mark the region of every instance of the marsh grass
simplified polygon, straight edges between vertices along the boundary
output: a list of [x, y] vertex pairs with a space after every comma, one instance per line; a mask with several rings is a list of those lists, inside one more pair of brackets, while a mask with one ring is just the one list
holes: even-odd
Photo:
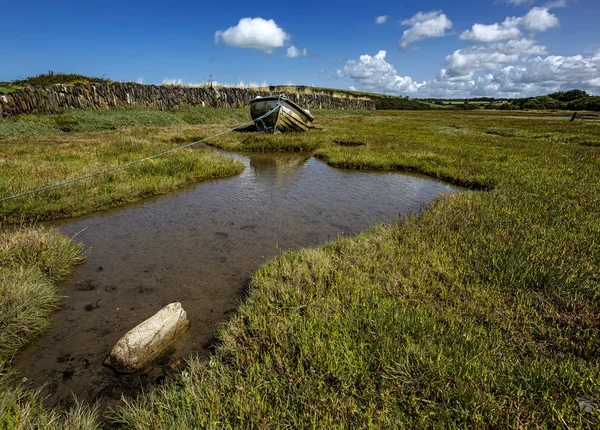
[[[165, 193], [199, 181], [229, 176], [239, 173], [244, 168], [241, 162], [206, 152], [192, 149], [185, 149], [174, 153], [120, 170], [112, 172], [37, 194], [0, 203], [0, 215], [6, 222], [17, 222], [21, 220], [52, 219], [75, 216], [138, 200], [148, 196]], [[77, 133], [40, 139], [10, 139], [0, 142], [0, 197], [9, 196], [101, 171], [171, 149], [178, 145], [170, 139], [161, 140], [155, 136], [156, 127], [145, 128], [139, 127], [140, 132], [133, 136], [123, 129], [115, 132]]]
[[[579, 408], [578, 397], [600, 404], [600, 183], [600, 148], [584, 144], [600, 140], [599, 121], [572, 122], [519, 113], [430, 111], [424, 112], [315, 112], [317, 130], [283, 136], [234, 132], [210, 143], [220, 148], [257, 151], [280, 150], [307, 151], [333, 166], [356, 169], [413, 170], [473, 189], [440, 197], [420, 213], [402, 217], [393, 225], [380, 225], [363, 234], [310, 249], [290, 251], [268, 263], [253, 276], [248, 298], [220, 332], [220, 342], [210, 360], [192, 357], [186, 369], [166, 385], [128, 401], [112, 417], [114, 424], [126, 428], [399, 428], [447, 427], [462, 428], [597, 428], [600, 424], [598, 407], [589, 414]], [[187, 123], [158, 128], [147, 124], [98, 133], [74, 133], [65, 143], [94, 152], [94, 159], [125, 160], [150, 144], [163, 145], [192, 140], [225, 129], [225, 124]], [[50, 166], [83, 154], [51, 138], [35, 141], [41, 162], [47, 157]], [[11, 142], [1, 144], [1, 153], [30, 154], [34, 149]], [[143, 177], [162, 167], [148, 165], [138, 173]], [[360, 146], [339, 145], [335, 142], [361, 142]]]
[[16, 376], [7, 368], [7, 364], [15, 353], [22, 347], [48, 329], [50, 313], [57, 308], [59, 300], [56, 283], [70, 274], [74, 265], [82, 262], [82, 246], [53, 230], [47, 230], [36, 227], [21, 227], [0, 231], [0, 429], [28, 429], [39, 428], [62, 429], [91, 429], [98, 428], [97, 408], [78, 404], [71, 410], [66, 412], [50, 411], [44, 408], [37, 394], [29, 392], [16, 382]]
[[[275, 427], [396, 428], [450, 427], [461, 428], [596, 428], [600, 423], [598, 408], [589, 414], [580, 409], [577, 398], [600, 401], [600, 222], [600, 153], [596, 147], [582, 146], [579, 142], [596, 140], [600, 134], [598, 123], [571, 124], [550, 119], [483, 113], [409, 112], [362, 118], [318, 117], [322, 131], [288, 136], [287, 147], [318, 148], [315, 153], [331, 165], [360, 169], [415, 170], [489, 192], [469, 191], [440, 197], [422, 213], [401, 218], [395, 225], [382, 225], [354, 238], [344, 239], [312, 249], [289, 252], [265, 265], [252, 279], [249, 298], [220, 332], [221, 341], [210, 361], [192, 357], [188, 367], [177, 379], [122, 406], [115, 421], [128, 428], [206, 427], [211, 428]], [[266, 135], [251, 141], [233, 134], [216, 142], [217, 146], [264, 150], [268, 141], [281, 147], [280, 137]], [[458, 126], [466, 133], [440, 136], [439, 129]], [[337, 146], [333, 140], [364, 142], [364, 146]], [[485, 133], [495, 126], [511, 133]]]

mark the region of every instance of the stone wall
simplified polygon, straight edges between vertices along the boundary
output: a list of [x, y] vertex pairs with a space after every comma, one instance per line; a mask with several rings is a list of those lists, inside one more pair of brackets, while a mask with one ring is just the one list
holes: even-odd
[[[201, 88], [147, 85], [131, 83], [113, 83], [115, 84], [63, 85], [58, 84], [46, 87], [28, 88], [20, 89], [11, 93], [0, 95], [0, 117], [6, 118], [22, 114], [59, 114], [71, 109], [94, 108], [103, 108], [121, 106], [150, 106], [165, 109], [171, 109], [180, 106], [209, 106], [225, 108], [246, 106], [253, 97], [273, 95], [269, 92], [235, 88]], [[375, 109], [375, 104], [371, 100], [337, 97], [324, 94], [310, 94], [292, 93], [287, 97], [304, 108], [365, 109]]]

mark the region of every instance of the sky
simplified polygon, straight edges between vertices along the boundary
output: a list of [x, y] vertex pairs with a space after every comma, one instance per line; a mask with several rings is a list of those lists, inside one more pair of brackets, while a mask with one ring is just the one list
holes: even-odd
[[502, 98], [531, 96], [578, 88], [600, 96], [600, 0], [481, 0], [469, 2], [433, 0], [409, 1], [350, 1], [254, 2], [234, 0], [211, 2], [120, 1], [106, 0], [94, 3], [68, 0], [11, 2], [5, 1], [0, 48], [0, 81], [9, 81], [50, 71], [109, 77], [114, 80], [159, 84], [163, 83], [204, 84], [210, 79], [226, 85], [307, 85], [377, 92], [404, 96], [457, 98], [487, 96]]

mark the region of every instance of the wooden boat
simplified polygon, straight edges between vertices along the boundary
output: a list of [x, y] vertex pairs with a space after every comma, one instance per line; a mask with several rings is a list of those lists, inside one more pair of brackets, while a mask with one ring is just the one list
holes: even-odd
[[[290, 131], [306, 131], [311, 127], [310, 124], [314, 119], [308, 110], [303, 109], [295, 103], [287, 99], [286, 94], [277, 96], [257, 97], [250, 101], [250, 108], [251, 116], [258, 130], [267, 132], [278, 133]], [[270, 111], [273, 112], [263, 118], [260, 118]]]

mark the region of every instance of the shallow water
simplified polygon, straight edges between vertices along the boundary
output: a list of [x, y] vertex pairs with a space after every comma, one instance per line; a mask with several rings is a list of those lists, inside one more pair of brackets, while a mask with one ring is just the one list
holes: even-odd
[[[52, 223], [70, 236], [78, 232], [77, 238], [87, 248], [87, 262], [77, 268], [71, 279], [62, 285], [64, 297], [60, 309], [53, 315], [50, 331], [15, 357], [14, 365], [32, 388], [41, 388], [47, 405], [71, 405], [74, 393], [79, 400], [90, 401], [101, 400], [104, 405], [113, 404], [124, 394], [131, 395], [159, 382], [190, 352], [206, 353], [206, 348], [214, 342], [215, 330], [238, 306], [252, 273], [269, 259], [288, 249], [316, 245], [336, 238], [341, 234], [353, 234], [366, 229], [380, 221], [391, 222], [400, 214], [416, 211], [441, 193], [452, 192], [454, 187], [422, 176], [395, 173], [369, 172], [334, 169], [312, 158], [296, 154], [254, 154], [236, 156], [247, 164], [245, 171], [237, 177], [202, 183], [177, 192], [89, 216]], [[124, 333], [168, 304], [177, 301], [181, 302], [191, 322], [190, 329], [178, 340], [169, 354], [145, 372], [133, 375], [119, 375], [102, 365], [103, 360]]]

